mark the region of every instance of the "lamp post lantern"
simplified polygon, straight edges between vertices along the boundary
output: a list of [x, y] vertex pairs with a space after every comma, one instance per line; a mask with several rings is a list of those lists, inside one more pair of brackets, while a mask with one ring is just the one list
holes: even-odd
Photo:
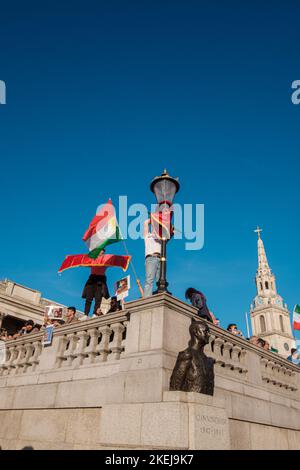
[[[169, 211], [172, 206], [175, 195], [180, 189], [178, 178], [174, 178], [169, 175], [165, 169], [161, 176], [158, 176], [153, 179], [150, 186], [151, 191], [155, 194], [157, 200], [158, 206], [158, 210], [161, 214], [165, 210]], [[157, 289], [155, 292], [155, 294], [165, 292], [169, 293], [167, 289], [168, 285], [166, 278], [166, 250], [167, 240], [166, 236], [162, 236], [160, 271], [160, 277], [157, 283]], [[170, 222], [171, 222], [171, 217], [169, 218]]]

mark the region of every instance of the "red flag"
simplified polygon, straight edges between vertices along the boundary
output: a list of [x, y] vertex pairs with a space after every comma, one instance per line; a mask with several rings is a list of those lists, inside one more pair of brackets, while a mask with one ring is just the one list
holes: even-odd
[[78, 255], [68, 255], [65, 259], [58, 271], [60, 273], [65, 270], [70, 268], [77, 267], [90, 267], [94, 266], [117, 267], [121, 267], [125, 272], [128, 268], [128, 266], [132, 256], [127, 256], [108, 254], [99, 256], [95, 259], [90, 258], [87, 254], [80, 254]]
[[172, 222], [173, 211], [166, 208], [161, 211], [156, 212], [151, 214], [151, 224], [153, 232], [158, 239], [163, 239], [161, 238], [169, 239], [173, 236], [174, 232], [174, 228]]

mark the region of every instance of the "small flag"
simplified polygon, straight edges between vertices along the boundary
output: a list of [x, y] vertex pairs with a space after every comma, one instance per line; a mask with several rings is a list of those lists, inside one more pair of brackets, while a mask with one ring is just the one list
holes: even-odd
[[293, 315], [293, 329], [296, 330], [300, 330], [300, 306], [298, 305], [297, 304], [294, 308]]
[[88, 228], [83, 237], [83, 240], [86, 244], [88, 248], [89, 252], [88, 256], [93, 259], [97, 258], [101, 251], [103, 249], [108, 245], [119, 241], [122, 239], [117, 222], [115, 214], [115, 210], [111, 200], [109, 200], [108, 203], [101, 207], [100, 209], [92, 220]]

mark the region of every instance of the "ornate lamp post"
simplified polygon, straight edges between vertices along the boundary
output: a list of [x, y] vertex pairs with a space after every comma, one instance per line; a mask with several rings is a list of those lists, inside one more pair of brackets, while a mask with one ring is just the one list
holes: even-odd
[[[163, 174], [154, 178], [151, 183], [150, 187], [151, 191], [155, 194], [157, 200], [158, 206], [158, 211], [161, 212], [165, 209], [170, 209], [173, 203], [174, 196], [179, 190], [180, 186], [177, 178], [170, 177], [166, 170], [164, 170]], [[167, 238], [162, 236], [161, 262], [160, 267], [160, 278], [157, 284], [157, 289], [156, 293], [168, 292], [169, 293], [167, 289], [168, 283], [166, 279], [166, 252]]]

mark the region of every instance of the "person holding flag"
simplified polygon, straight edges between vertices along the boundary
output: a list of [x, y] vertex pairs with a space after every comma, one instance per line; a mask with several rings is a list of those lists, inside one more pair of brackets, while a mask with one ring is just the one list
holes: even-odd
[[[95, 299], [94, 314], [96, 313], [100, 306], [103, 297], [109, 298], [109, 293], [106, 278], [106, 269], [109, 267], [120, 267], [125, 272], [131, 264], [141, 294], [143, 297], [143, 291], [138, 278], [124, 240], [122, 236], [116, 218], [115, 209], [110, 198], [107, 203], [100, 206], [97, 211], [82, 239], [86, 244], [89, 250], [88, 254], [67, 255], [58, 271], [59, 274], [68, 269], [78, 267], [91, 267], [91, 273], [87, 281], [83, 290], [82, 297], [86, 299], [85, 308], [85, 313], [88, 317], [93, 300]], [[123, 242], [127, 255], [104, 254], [106, 246], [121, 241]]]
[[[162, 240], [166, 240], [169, 241], [172, 237], [174, 233], [174, 228], [172, 224], [173, 208], [167, 207], [167, 203], [161, 209], [158, 205], [156, 212], [150, 213], [150, 218], [144, 222], [144, 233], [145, 253], [146, 279], [144, 289], [144, 297], [148, 297], [152, 295], [152, 292], [154, 280], [158, 283], [160, 278], [162, 255]], [[149, 230], [150, 224], [152, 229], [151, 231]]]
[[[86, 244], [89, 250], [88, 256], [93, 259], [96, 259], [100, 256], [104, 255], [105, 251], [105, 247], [122, 239], [119, 230], [115, 214], [115, 210], [111, 200], [109, 200], [108, 203], [101, 207], [91, 222], [83, 237], [83, 240]], [[86, 299], [84, 312], [88, 317], [90, 310], [93, 299], [95, 299], [94, 310], [94, 316], [101, 304], [101, 302], [103, 297], [107, 299], [110, 297], [107, 285], [107, 279], [105, 273], [108, 266], [102, 265], [104, 266], [91, 266], [91, 273], [86, 283], [82, 294], [82, 298]]]
[[[93, 315], [96, 315], [97, 310], [101, 306], [102, 298], [108, 299], [110, 297], [109, 292], [107, 285], [107, 279], [105, 274], [107, 267], [103, 266], [91, 266], [91, 273], [83, 289], [82, 298], [85, 299], [85, 306], [84, 311], [85, 315], [89, 316], [91, 306], [94, 298], [95, 299]], [[101, 256], [106, 252], [103, 248], [100, 253]]]

